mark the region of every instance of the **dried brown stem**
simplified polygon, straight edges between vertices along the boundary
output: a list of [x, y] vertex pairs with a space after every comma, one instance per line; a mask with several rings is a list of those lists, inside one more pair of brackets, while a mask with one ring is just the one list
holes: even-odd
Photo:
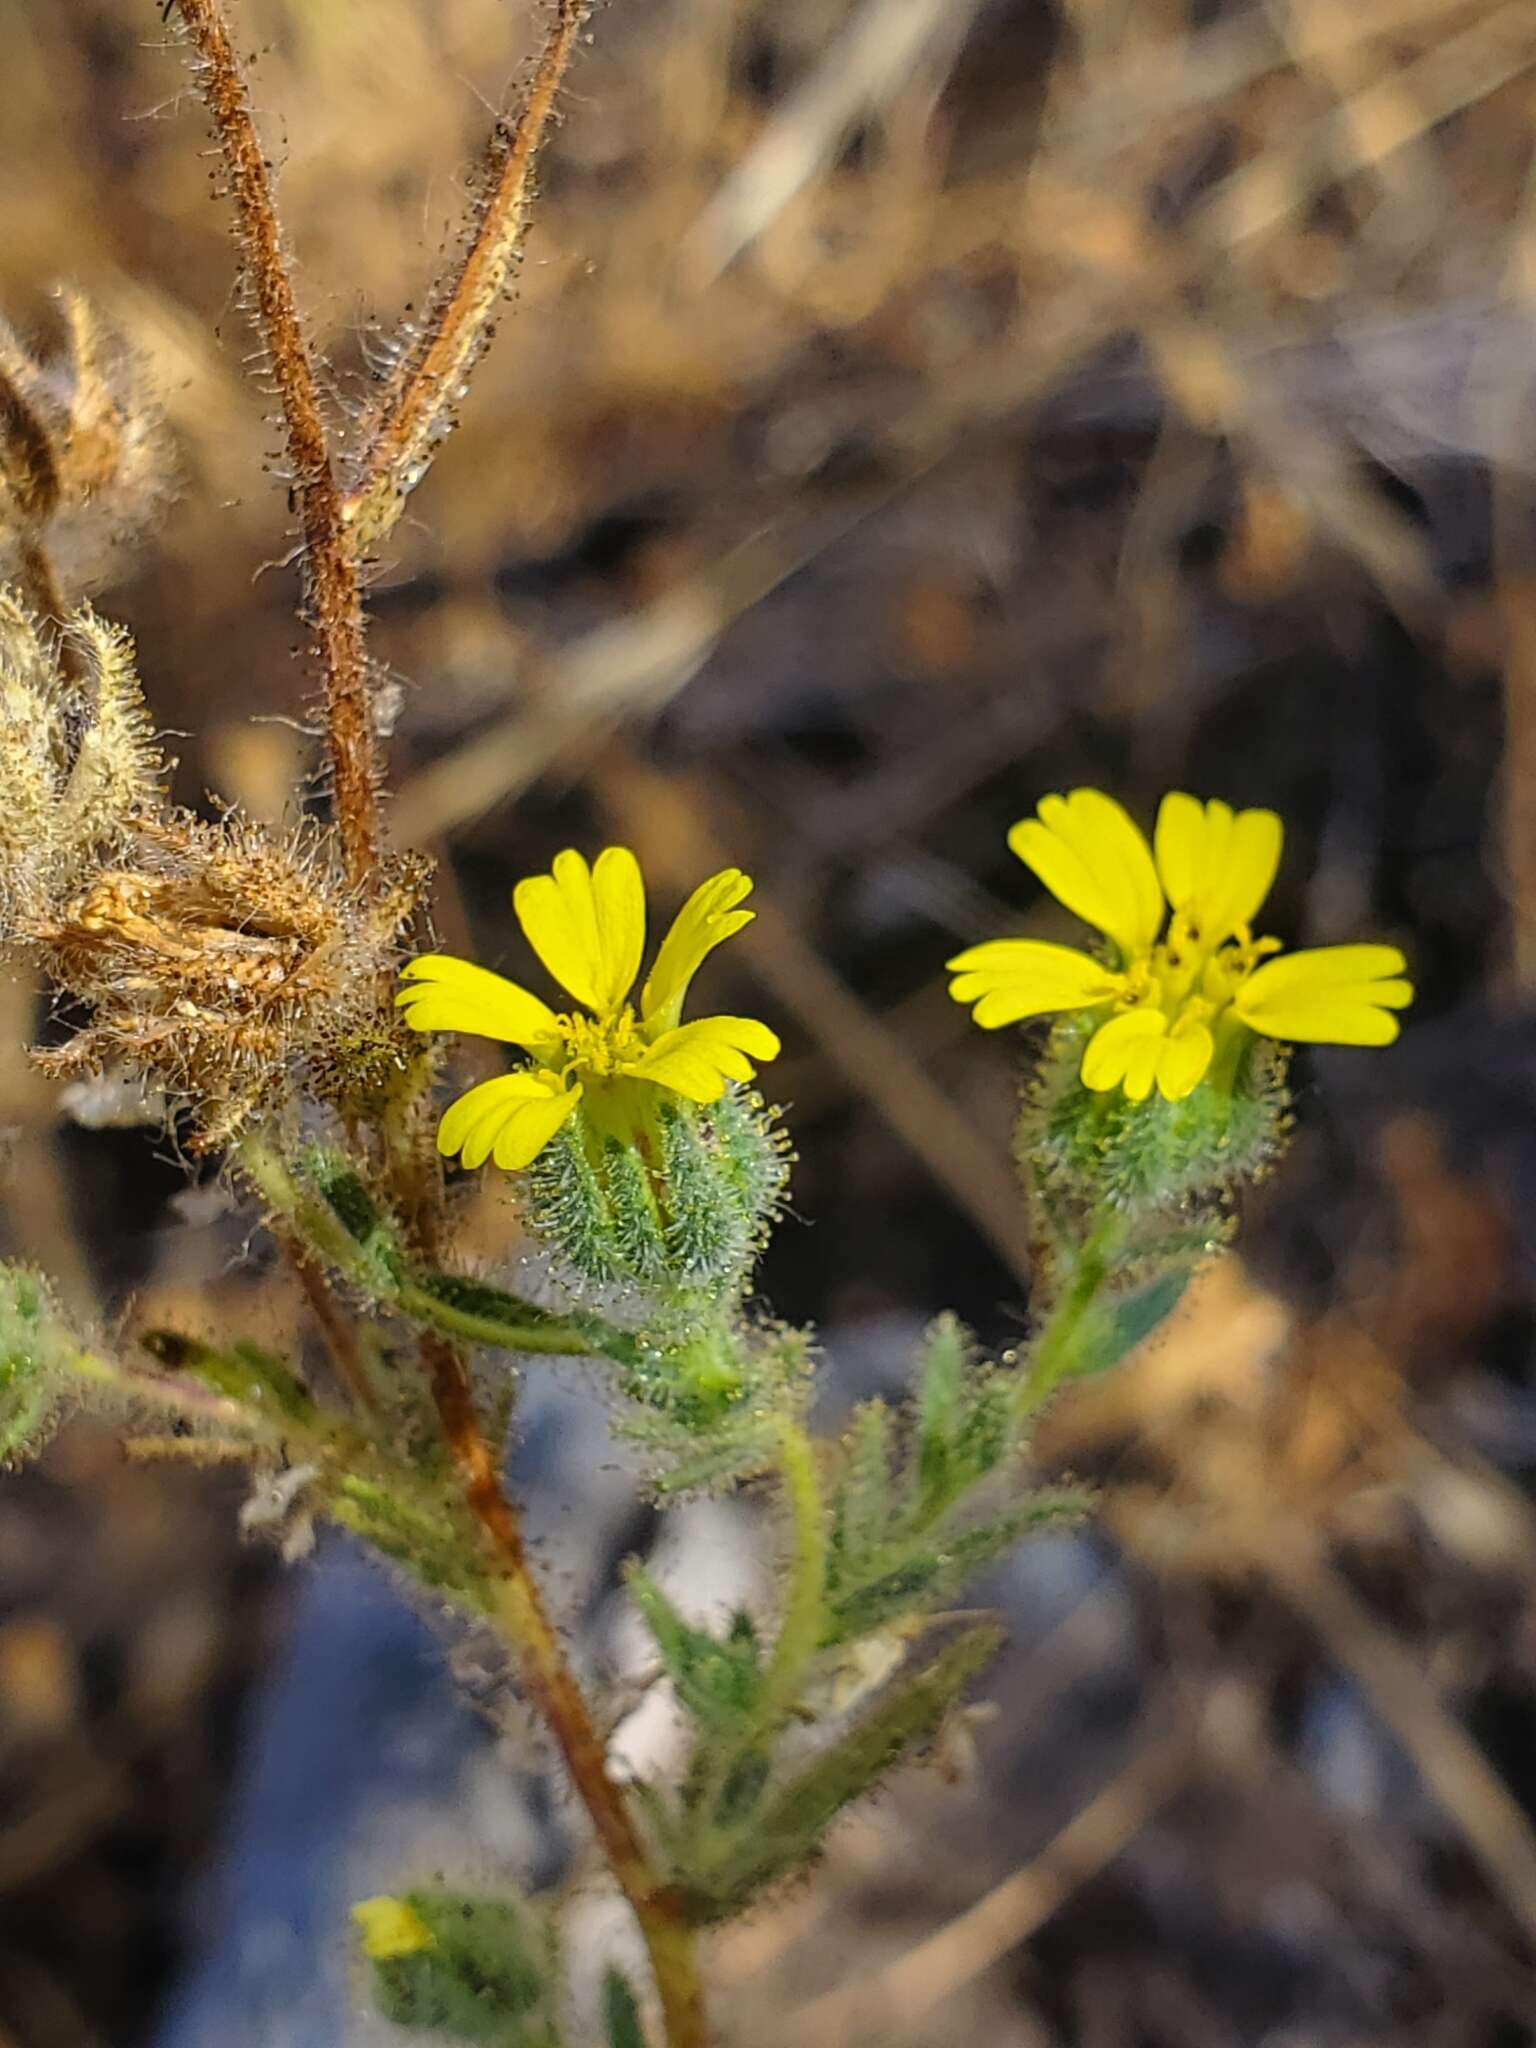
[[271, 170], [254, 123], [250, 98], [219, 0], [174, 0], [199, 61], [199, 82], [229, 175], [240, 242], [283, 418], [293, 489], [303, 532], [310, 616], [324, 675], [333, 800], [346, 873], [353, 884], [367, 881], [377, 864], [378, 821], [361, 593], [356, 557], [334, 472], [313, 361], [297, 307], [274, 198]]
[[440, 442], [450, 433], [471, 372], [493, 336], [495, 317], [521, 246], [531, 195], [534, 163], [587, 11], [587, 0], [555, 0], [554, 16], [533, 80], [515, 119], [500, 119], [489, 143], [461, 244], [461, 261], [438, 282], [413, 344], [401, 357], [374, 406], [357, 478], [343, 499], [343, 511], [358, 545], [372, 549], [391, 531]]
[[[23, 544], [18, 551], [15, 582], [24, 602], [38, 620], [51, 629], [63, 628], [69, 620], [68, 600], [52, 557], [40, 541], [33, 539]], [[57, 666], [60, 677], [67, 682], [78, 682], [85, 672], [79, 644], [71, 634], [60, 632], [57, 644]]]
[[64, 624], [67, 617], [67, 603], [51, 557], [40, 543], [33, 541], [25, 544], [19, 551], [17, 566], [17, 582], [25, 602], [40, 621], [56, 625]]
[[368, 1414], [379, 1417], [384, 1409], [371, 1378], [354, 1325], [339, 1307], [323, 1270], [298, 1241], [280, 1233], [283, 1246], [295, 1270], [307, 1302], [321, 1332], [339, 1376], [351, 1398]]
[[494, 1458], [480, 1425], [461, 1352], [450, 1340], [428, 1332], [421, 1346], [430, 1375], [433, 1397], [470, 1511], [479, 1525], [495, 1582], [494, 1615], [519, 1658], [521, 1675], [538, 1710], [552, 1732], [614, 1876], [636, 1916], [646, 1945], [665, 2022], [668, 2048], [704, 2048], [707, 2032], [690, 1931], [676, 1896], [660, 1877], [639, 1835], [622, 1790], [608, 1775], [604, 1744], [548, 1614], [527, 1557], [518, 1514], [503, 1491]]

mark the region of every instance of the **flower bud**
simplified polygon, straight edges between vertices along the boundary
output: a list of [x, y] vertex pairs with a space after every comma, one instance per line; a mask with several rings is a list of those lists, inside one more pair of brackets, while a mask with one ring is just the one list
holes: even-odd
[[653, 1295], [698, 1290], [740, 1290], [779, 1210], [790, 1164], [787, 1137], [757, 1094], [731, 1085], [715, 1103], [703, 1107], [662, 1089], [654, 1091], [643, 1126], [631, 1142], [600, 1128], [579, 1109], [535, 1161], [528, 1175], [531, 1226], [587, 1281], [602, 1286], [628, 1282]]
[[401, 2028], [440, 2030], [441, 2036], [503, 2048], [551, 2041], [557, 1976], [554, 1937], [544, 1917], [518, 1898], [477, 1896], [434, 1887], [361, 1901], [352, 1911], [360, 1948], [371, 1970], [375, 2000], [386, 2018]]
[[1262, 1178], [1277, 1158], [1289, 1129], [1288, 1048], [1233, 1023], [1223, 1035], [1209, 1075], [1186, 1096], [1173, 1102], [1156, 1093], [1141, 1101], [1084, 1086], [1080, 1073], [1085, 1046], [1099, 1020], [1091, 1014], [1064, 1018], [1054, 1026], [1026, 1094], [1017, 1131], [1017, 1150], [1047, 1198], [1142, 1216], [1220, 1201], [1244, 1182]]

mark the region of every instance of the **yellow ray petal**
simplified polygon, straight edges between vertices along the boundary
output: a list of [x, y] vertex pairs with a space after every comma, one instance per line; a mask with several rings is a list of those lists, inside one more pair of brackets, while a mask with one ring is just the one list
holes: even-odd
[[1051, 795], [1040, 800], [1037, 819], [1020, 820], [1009, 833], [1009, 847], [1065, 906], [1114, 940], [1127, 960], [1145, 953], [1155, 941], [1164, 916], [1164, 901], [1151, 851], [1143, 834], [1119, 804], [1097, 789], [1077, 789], [1067, 796]]
[[728, 868], [707, 879], [694, 890], [672, 923], [641, 993], [641, 1011], [645, 1022], [655, 1030], [669, 1030], [678, 1024], [689, 983], [710, 951], [751, 922], [756, 913], [739, 907], [754, 888], [751, 878], [738, 869]]
[[1155, 861], [1162, 885], [1172, 906], [1177, 909], [1190, 901], [1199, 886], [1198, 877], [1206, 870], [1213, 814], [1224, 812], [1230, 822], [1231, 812], [1225, 804], [1204, 804], [1185, 792], [1168, 792], [1160, 804], [1154, 832]]
[[1159, 1047], [1155, 1074], [1157, 1089], [1166, 1100], [1179, 1101], [1191, 1094], [1208, 1072], [1214, 1053], [1214, 1039], [1204, 1023], [1184, 1021], [1175, 1027]]
[[1167, 1015], [1151, 1005], [1118, 1013], [1100, 1027], [1085, 1049], [1080, 1074], [1085, 1086], [1102, 1093], [1122, 1085], [1129, 1100], [1146, 1100], [1154, 1085], [1165, 1099], [1177, 1102], [1191, 1093], [1208, 1071], [1214, 1051], [1213, 1037], [1203, 1022], [1186, 1018], [1170, 1029]]
[[1413, 1001], [1414, 985], [1403, 976], [1407, 963], [1399, 948], [1381, 945], [1344, 945], [1298, 951], [1261, 964], [1241, 985], [1234, 998], [1234, 1011], [1250, 1028], [1266, 1036], [1299, 1042], [1378, 1046], [1394, 1042], [1400, 1029], [1394, 1013]]
[[1276, 813], [1259, 808], [1235, 812], [1221, 800], [1201, 801], [1183, 792], [1170, 792], [1160, 805], [1155, 834], [1156, 866], [1171, 906], [1182, 913], [1201, 945], [1212, 948], [1252, 921], [1273, 885], [1283, 846], [1283, 824]]
[[640, 1058], [626, 1064], [623, 1071], [633, 1077], [662, 1085], [700, 1104], [714, 1102], [723, 1093], [728, 1080], [747, 1082], [754, 1077], [754, 1063], [774, 1059], [780, 1051], [780, 1041], [770, 1029], [754, 1019], [723, 1015], [699, 1019], [666, 1032], [652, 1044]]
[[578, 1084], [544, 1102], [530, 1101], [520, 1108], [515, 1108], [496, 1133], [493, 1146], [493, 1158], [497, 1167], [508, 1172], [520, 1171], [528, 1167], [556, 1134], [573, 1112], [583, 1092]]
[[472, 1088], [450, 1106], [441, 1119], [436, 1147], [444, 1157], [459, 1155], [465, 1168], [477, 1169], [494, 1155], [497, 1166], [514, 1171], [529, 1165], [575, 1109], [583, 1091], [579, 1085], [567, 1089], [556, 1074], [521, 1072], [496, 1077]]
[[489, 1156], [496, 1132], [506, 1117], [525, 1104], [549, 1099], [557, 1087], [533, 1070], [500, 1075], [472, 1087], [450, 1105], [440, 1121], [437, 1137], [438, 1151], [445, 1157], [464, 1154], [467, 1166], [479, 1166]]
[[406, 986], [395, 996], [409, 1026], [419, 1031], [448, 1030], [487, 1037], [533, 1050], [559, 1038], [555, 1013], [536, 996], [491, 971], [451, 955], [430, 954], [412, 959], [401, 971]]
[[948, 991], [955, 1001], [974, 1006], [974, 1021], [983, 1028], [992, 1029], [1030, 1017], [1089, 1007], [1115, 998], [1124, 988], [1124, 980], [1078, 949], [1035, 940], [1007, 939], [982, 943], [952, 958], [946, 965], [955, 976]]
[[1408, 964], [1404, 955], [1397, 947], [1379, 944], [1348, 944], [1318, 948], [1303, 949], [1280, 955], [1256, 968], [1242, 985], [1241, 998], [1290, 996], [1309, 991], [1354, 986], [1404, 976]]
[[1103, 1022], [1085, 1048], [1079, 1074], [1085, 1086], [1097, 1092], [1106, 1092], [1126, 1083], [1134, 1067], [1138, 1082], [1145, 1067], [1146, 1087], [1141, 1090], [1141, 1098], [1149, 1091], [1157, 1060], [1159, 1043], [1167, 1032], [1167, 1018], [1152, 1006], [1123, 1011]]
[[530, 944], [551, 974], [577, 1000], [601, 1016], [617, 1011], [635, 981], [644, 947], [645, 911], [643, 883], [636, 856], [626, 847], [604, 849], [593, 868], [571, 848], [556, 855], [550, 874], [523, 879], [513, 891], [514, 908]]

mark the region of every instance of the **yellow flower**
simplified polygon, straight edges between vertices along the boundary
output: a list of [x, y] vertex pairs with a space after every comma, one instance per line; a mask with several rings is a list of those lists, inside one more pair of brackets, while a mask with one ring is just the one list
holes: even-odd
[[1378, 1046], [1393, 1042], [1400, 1028], [1395, 1014], [1414, 997], [1402, 952], [1386, 945], [1341, 945], [1282, 954], [1278, 939], [1253, 936], [1252, 925], [1278, 871], [1284, 829], [1276, 814], [1170, 792], [1161, 803], [1152, 847], [1121, 806], [1101, 791], [1082, 789], [1041, 799], [1036, 817], [1018, 822], [1009, 834], [1009, 846], [1057, 898], [1110, 941], [1108, 962], [1065, 945], [1008, 938], [974, 946], [950, 961], [951, 992], [985, 1029], [1062, 1011], [1108, 1011], [1084, 1051], [1080, 1076], [1087, 1087], [1145, 1101], [1154, 1087], [1169, 1101], [1190, 1095], [1225, 1050], [1236, 1054], [1247, 1032], [1280, 1040]]
[[413, 1029], [471, 1033], [519, 1046], [530, 1063], [472, 1088], [448, 1108], [438, 1130], [438, 1150], [474, 1169], [491, 1159], [506, 1171], [528, 1167], [582, 1102], [596, 1131], [630, 1139], [646, 1127], [646, 1090], [660, 1087], [701, 1105], [717, 1101], [729, 1083], [751, 1081], [755, 1062], [773, 1059], [781, 1049], [774, 1033], [755, 1019], [721, 1015], [680, 1022], [685, 996], [695, 973], [712, 949], [750, 922], [755, 913], [742, 907], [753, 882], [737, 869], [727, 869], [702, 883], [683, 906], [662, 944], [635, 1008], [629, 998], [645, 951], [646, 909], [640, 866], [630, 849], [610, 846], [591, 866], [573, 849], [558, 854], [549, 873], [520, 881], [512, 897], [517, 917], [535, 954], [580, 1007], [558, 1012], [533, 993], [471, 962], [443, 954], [422, 955], [406, 965], [397, 1001]]

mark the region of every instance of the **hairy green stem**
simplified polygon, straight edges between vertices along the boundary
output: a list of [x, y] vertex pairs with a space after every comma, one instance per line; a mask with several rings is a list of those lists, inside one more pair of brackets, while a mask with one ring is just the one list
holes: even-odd
[[1114, 1273], [1116, 1257], [1124, 1242], [1125, 1226], [1120, 1218], [1111, 1216], [1096, 1226], [1072, 1259], [1069, 1281], [1044, 1324], [1018, 1386], [1016, 1398], [1019, 1412], [1026, 1415], [1041, 1405], [1075, 1367], [1077, 1347], [1088, 1326], [1102, 1289]]
[[742, 1718], [730, 1743], [722, 1743], [699, 1759], [705, 1766], [697, 1781], [695, 1811], [700, 1838], [711, 1840], [711, 1858], [729, 1852], [719, 1845], [738, 1840], [742, 1826], [719, 1827], [718, 1818], [725, 1791], [737, 1766], [771, 1741], [795, 1706], [806, 1671], [819, 1649], [825, 1617], [828, 1539], [827, 1518], [812, 1443], [796, 1419], [785, 1415], [778, 1424], [780, 1468], [791, 1533], [790, 1575], [782, 1618], [754, 1707]]
[[762, 1696], [764, 1720], [770, 1723], [791, 1708], [805, 1670], [819, 1646], [825, 1612], [828, 1538], [826, 1513], [812, 1444], [797, 1419], [786, 1415], [779, 1423], [780, 1456], [785, 1502], [789, 1511], [793, 1545], [790, 1581], [782, 1621], [765, 1677]]
[[427, 1323], [458, 1340], [509, 1350], [554, 1355], [587, 1357], [605, 1355], [584, 1331], [568, 1320], [555, 1317], [516, 1325], [460, 1307], [418, 1282], [402, 1280], [392, 1296], [392, 1305], [414, 1320]]
[[632, 1363], [633, 1341], [620, 1331], [593, 1333], [597, 1325], [579, 1324], [496, 1292], [527, 1320], [489, 1315], [452, 1298], [455, 1287], [472, 1285], [453, 1276], [414, 1275], [369, 1256], [368, 1249], [351, 1234], [331, 1206], [294, 1176], [275, 1148], [258, 1137], [247, 1136], [238, 1147], [241, 1166], [267, 1205], [301, 1241], [384, 1308], [391, 1308], [450, 1337], [505, 1350], [563, 1356], [615, 1356], [623, 1363]]

